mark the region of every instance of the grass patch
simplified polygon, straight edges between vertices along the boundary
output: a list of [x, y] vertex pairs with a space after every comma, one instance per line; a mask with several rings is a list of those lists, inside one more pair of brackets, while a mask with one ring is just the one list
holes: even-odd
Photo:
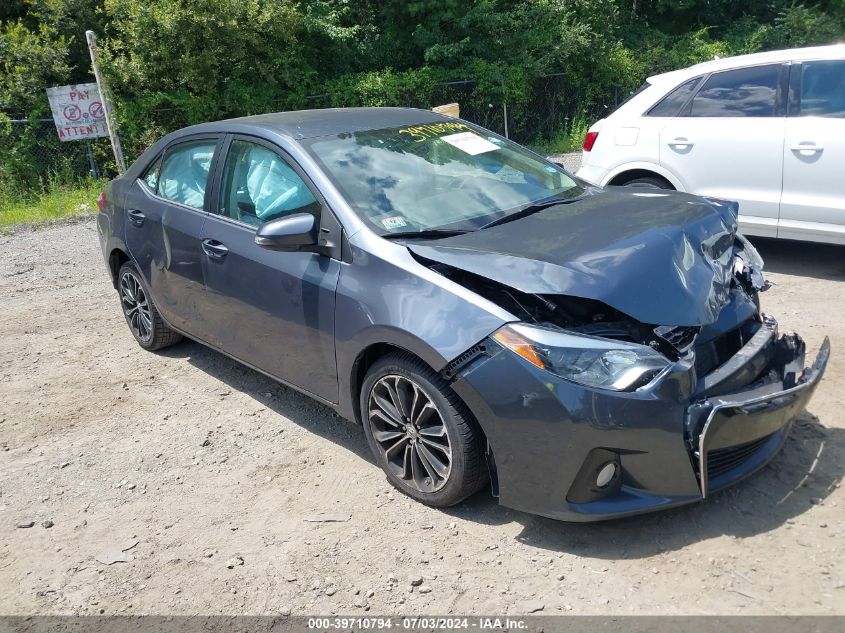
[[529, 144], [537, 152], [545, 155], [580, 151], [585, 137], [593, 121], [580, 114], [570, 119], [566, 119], [551, 139], [540, 139]]
[[97, 211], [96, 199], [103, 189], [105, 181], [89, 179], [75, 184], [52, 184], [45, 192], [24, 194], [0, 190], [0, 229], [22, 224], [40, 224], [59, 219], [91, 215]]

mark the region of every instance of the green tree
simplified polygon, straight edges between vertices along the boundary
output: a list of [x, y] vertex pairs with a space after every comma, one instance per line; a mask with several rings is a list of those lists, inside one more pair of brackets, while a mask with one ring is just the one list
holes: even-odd
[[20, 117], [25, 117], [47, 111], [46, 88], [63, 81], [69, 76], [70, 68], [68, 61], [68, 42], [50, 25], [42, 24], [34, 29], [27, 28], [21, 19], [0, 24], [0, 110]]
[[315, 84], [316, 72], [308, 66], [302, 44], [303, 17], [296, 4], [289, 0], [243, 0], [237, 3], [226, 0], [105, 0], [107, 17], [105, 67], [112, 84], [123, 129], [133, 137], [148, 143], [146, 130], [158, 135], [160, 120], [153, 111], [169, 108], [172, 114], [165, 128], [221, 118], [300, 106]]

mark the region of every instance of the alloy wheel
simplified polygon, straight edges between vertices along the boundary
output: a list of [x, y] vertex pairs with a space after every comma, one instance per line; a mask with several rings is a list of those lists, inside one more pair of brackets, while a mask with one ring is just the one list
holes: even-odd
[[452, 459], [451, 445], [444, 421], [439, 410], [420, 385], [405, 376], [388, 375], [379, 379], [371, 389], [368, 401], [368, 421], [372, 435], [391, 472], [409, 486], [421, 492], [430, 493], [436, 492], [446, 484], [451, 473]]
[[136, 275], [129, 271], [125, 271], [121, 277], [120, 282], [120, 293], [123, 310], [128, 323], [132, 332], [140, 341], [147, 342], [152, 338], [152, 319], [150, 305], [144, 289]]

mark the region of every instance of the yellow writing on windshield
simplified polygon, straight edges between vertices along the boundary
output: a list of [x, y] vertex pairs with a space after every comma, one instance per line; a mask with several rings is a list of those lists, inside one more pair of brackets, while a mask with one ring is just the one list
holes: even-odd
[[422, 142], [432, 138], [435, 138], [451, 132], [469, 130], [468, 126], [457, 122], [443, 122], [441, 123], [426, 124], [398, 130], [400, 134], [409, 134], [417, 142]]

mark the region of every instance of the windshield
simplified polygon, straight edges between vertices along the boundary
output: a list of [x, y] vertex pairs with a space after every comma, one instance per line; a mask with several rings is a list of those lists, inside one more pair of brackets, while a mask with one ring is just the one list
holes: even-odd
[[351, 133], [313, 139], [303, 142], [330, 176], [352, 206], [379, 234], [402, 233], [435, 229], [476, 229], [493, 220], [537, 202], [556, 197], [569, 198], [582, 194], [582, 189], [566, 174], [517, 145], [459, 121], [443, 122]]

